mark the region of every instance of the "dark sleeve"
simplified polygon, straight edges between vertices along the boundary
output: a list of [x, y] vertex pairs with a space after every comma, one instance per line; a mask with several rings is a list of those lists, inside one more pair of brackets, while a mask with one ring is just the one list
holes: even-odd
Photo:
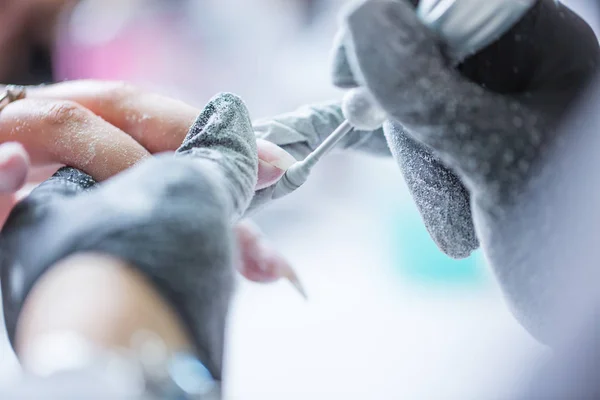
[[580, 17], [567, 7], [553, 0], [538, 0], [525, 16], [501, 38], [464, 61], [458, 68], [463, 76], [480, 85], [494, 92], [502, 94], [517, 94], [536, 91], [560, 83], [566, 86], [573, 86], [573, 90], [576, 94], [588, 80], [591, 72], [596, 68], [598, 61], [598, 41], [590, 26]]

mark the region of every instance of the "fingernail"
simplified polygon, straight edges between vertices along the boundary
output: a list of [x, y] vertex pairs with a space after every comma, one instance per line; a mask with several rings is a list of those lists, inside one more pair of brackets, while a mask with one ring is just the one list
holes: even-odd
[[284, 275], [284, 276], [292, 285], [298, 292], [303, 298], [303, 299], [307, 301], [308, 297], [306, 292], [303, 286], [296, 273], [292, 268], [288, 266], [288, 270]]
[[268, 164], [285, 172], [288, 169], [297, 161], [290, 156], [292, 158], [282, 158], [269, 161], [261, 160], [262, 161]]
[[269, 246], [261, 246], [263, 251], [262, 258], [269, 270], [276, 271], [276, 275], [281, 278], [285, 279], [292, 284], [292, 285], [305, 300], [309, 300], [307, 294], [296, 272], [285, 259], [285, 258], [275, 251]]
[[284, 150], [280, 147], [270, 142], [263, 139], [257, 139], [258, 155], [259, 159], [264, 162], [272, 166], [280, 169], [285, 171], [292, 165], [296, 162], [295, 158], [290, 154]]
[[272, 185], [276, 183], [284, 174], [286, 171], [262, 160], [259, 160], [258, 178], [255, 190], [263, 189]]

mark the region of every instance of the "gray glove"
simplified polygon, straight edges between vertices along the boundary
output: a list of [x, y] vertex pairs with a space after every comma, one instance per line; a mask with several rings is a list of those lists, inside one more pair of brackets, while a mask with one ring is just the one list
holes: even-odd
[[[341, 102], [332, 102], [310, 106], [306, 106], [292, 112], [270, 119], [259, 120], [254, 123], [256, 137], [269, 141], [279, 146], [288, 152], [297, 160], [302, 160], [322, 143], [344, 119], [341, 109]], [[390, 154], [382, 130], [373, 132], [364, 132], [354, 131], [345, 136], [338, 145], [341, 148], [358, 148], [376, 154]], [[255, 212], [271, 200], [276, 184], [256, 192], [247, 213]]]
[[[439, 159], [425, 146], [406, 134], [401, 127], [397, 126], [395, 135], [386, 137], [382, 128], [372, 132], [354, 131], [343, 138], [338, 147], [342, 149], [355, 149], [378, 155], [390, 156], [390, 151], [398, 163], [408, 187], [422, 216], [425, 225], [432, 238], [441, 250], [452, 258], [466, 258], [479, 247], [472, 221], [469, 195], [458, 177], [441, 163]], [[256, 122], [254, 127], [257, 137], [273, 142], [292, 154], [296, 159], [301, 160], [318, 147], [345, 119], [342, 113], [341, 101], [304, 107], [294, 112], [271, 119]], [[333, 83], [342, 88], [351, 88], [357, 86], [347, 60], [344, 42], [347, 38], [347, 31], [342, 29], [336, 39], [333, 61]], [[253, 212], [271, 200], [275, 185], [257, 192], [248, 211]], [[388, 147], [388, 139], [393, 145]], [[416, 0], [411, 3], [417, 5]]]
[[[422, 214], [427, 228], [439, 247], [447, 254], [455, 258], [467, 257], [478, 245], [472, 224], [468, 194], [456, 176], [447, 169], [423, 146], [408, 136], [403, 134], [398, 140], [402, 142], [391, 148], [399, 163], [409, 187]], [[303, 159], [328, 137], [344, 120], [340, 101], [303, 107], [296, 111], [273, 118], [255, 122], [254, 127], [257, 136], [278, 145], [299, 160]], [[382, 128], [374, 131], [353, 131], [344, 137], [337, 146], [342, 149], [354, 149], [377, 155], [390, 156], [390, 149]], [[271, 200], [275, 185], [257, 192], [248, 211], [254, 211]], [[338, 59], [343, 62], [344, 58]]]
[[[552, 0], [539, 0], [511, 30], [495, 42], [455, 67], [449, 63], [437, 38], [418, 19], [413, 6], [404, 1], [390, 0], [368, 0], [357, 6], [345, 19], [346, 34], [339, 57], [340, 85], [351, 86], [350, 77], [369, 90], [392, 119], [383, 127], [391, 149], [402, 165], [415, 155], [406, 150], [407, 134], [426, 148], [460, 177], [460, 182], [448, 172], [446, 185], [453, 193], [461, 181], [471, 194], [474, 225], [454, 226], [454, 221], [465, 221], [467, 214], [430, 222], [430, 231], [454, 232], [460, 238], [466, 226], [475, 226], [484, 251], [520, 321], [539, 339], [548, 341], [552, 326], [548, 312], [552, 302], [552, 291], [544, 284], [546, 271], [531, 270], [528, 262], [532, 243], [545, 239], [544, 222], [552, 213], [543, 202], [534, 204], [527, 201], [531, 193], [543, 200], [544, 189], [535, 179], [539, 171], [553, 167], [546, 162], [546, 152], [560, 143], [556, 128], [559, 121], [596, 71], [599, 57], [598, 42], [588, 25], [567, 8]], [[453, 212], [452, 199], [432, 198], [433, 207]]]

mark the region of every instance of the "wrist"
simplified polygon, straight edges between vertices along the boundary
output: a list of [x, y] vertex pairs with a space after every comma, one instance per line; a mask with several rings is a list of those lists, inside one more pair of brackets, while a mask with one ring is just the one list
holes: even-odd
[[[217, 400], [221, 398], [221, 382], [214, 379], [208, 370], [199, 359], [190, 353], [170, 350], [168, 345], [158, 336], [149, 332], [139, 331], [131, 337], [131, 344], [126, 347], [103, 348], [84, 336], [72, 331], [61, 331], [48, 334], [38, 338], [34, 344], [38, 349], [30, 364], [29, 375], [43, 379], [62, 378], [63, 384], [75, 387], [80, 385], [80, 378], [85, 377], [92, 378], [97, 382], [101, 382], [110, 391], [132, 399], [162, 399], [169, 400], [182, 399]], [[93, 393], [79, 393], [86, 396]]]
[[164, 345], [167, 352], [187, 351], [193, 347], [188, 333], [177, 314], [148, 281], [129, 264], [111, 256], [97, 253], [77, 253], [55, 263], [36, 283], [27, 297], [17, 324], [15, 341], [17, 353], [25, 368], [34, 372], [40, 368], [48, 368], [46, 352], [54, 347], [38, 345], [48, 341], [44, 338], [66, 337], [56, 333], [73, 332], [73, 336], [79, 336], [100, 348], [130, 348], [138, 331], [152, 332]]

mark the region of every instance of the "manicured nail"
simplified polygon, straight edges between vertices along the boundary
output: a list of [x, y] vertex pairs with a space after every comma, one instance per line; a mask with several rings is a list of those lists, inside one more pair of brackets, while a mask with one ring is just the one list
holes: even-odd
[[263, 189], [272, 185], [276, 183], [284, 174], [285, 170], [259, 159], [258, 176], [257, 183], [255, 189], [258, 190]]
[[261, 244], [260, 246], [262, 254], [262, 259], [266, 266], [266, 269], [272, 274], [274, 270], [277, 277], [285, 279], [291, 283], [292, 285], [306, 301], [308, 298], [306, 292], [297, 274], [284, 257], [267, 244], [263, 245]]
[[284, 278], [287, 279], [303, 298], [307, 301], [308, 297], [304, 287], [303, 286], [299, 278], [296, 273], [289, 265], [286, 271], [284, 271]]
[[263, 139], [257, 139], [258, 155], [259, 159], [275, 167], [285, 171], [292, 165], [296, 162], [295, 158], [287, 152], [280, 147], [270, 142]]

